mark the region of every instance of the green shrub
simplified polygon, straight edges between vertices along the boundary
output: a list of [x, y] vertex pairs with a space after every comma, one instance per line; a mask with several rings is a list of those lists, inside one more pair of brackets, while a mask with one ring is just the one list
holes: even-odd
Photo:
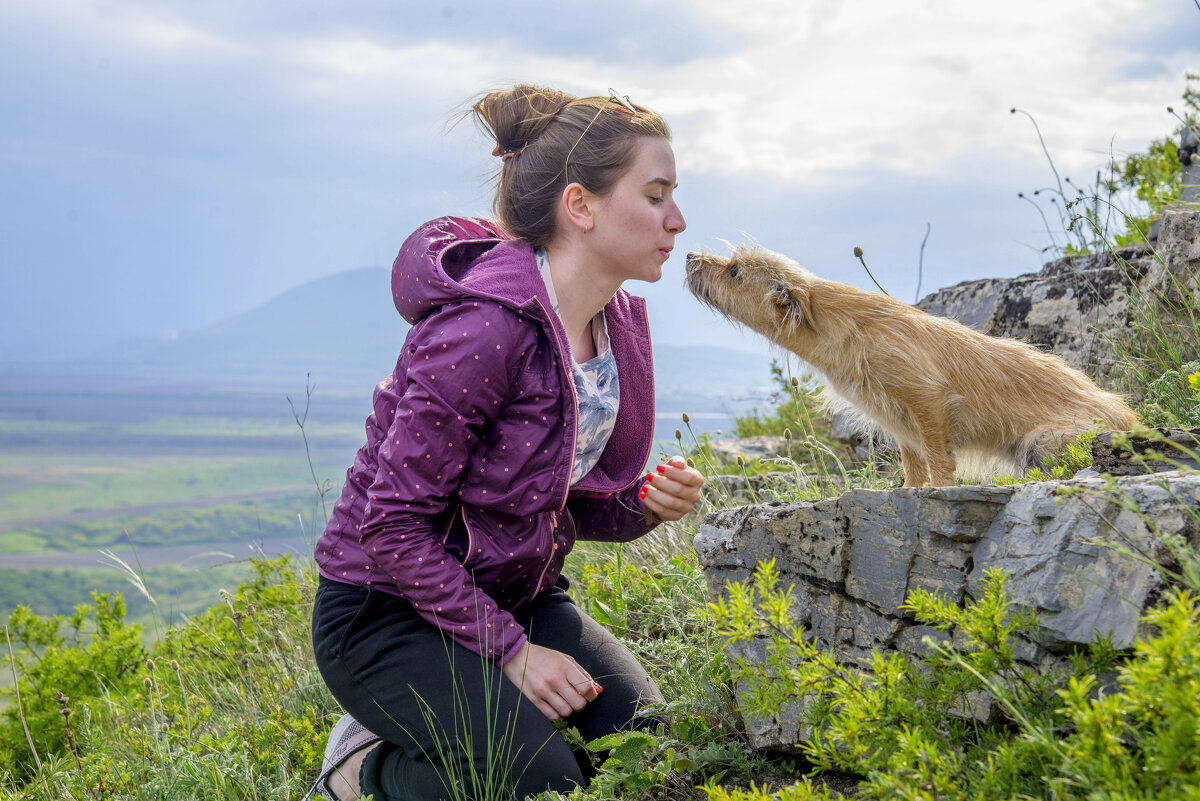
[[34, 775], [37, 761], [25, 734], [26, 728], [38, 754], [44, 756], [67, 751], [68, 735], [63, 710], [65, 704], [105, 703], [136, 688], [138, 672], [146, 657], [140, 628], [125, 624], [125, 605], [121, 595], [92, 593], [92, 605], [79, 605], [71, 616], [39, 617], [20, 605], [8, 617], [4, 634], [12, 642], [2, 665], [6, 674], [15, 669], [20, 678], [18, 684], [2, 689], [7, 704], [0, 718], [0, 771], [22, 780]]
[[[298, 797], [316, 775], [330, 725], [340, 713], [316, 671], [307, 634], [315, 576], [284, 558], [253, 560], [254, 577], [231, 592], [220, 591], [220, 603], [172, 629], [146, 652], [138, 628], [122, 622], [122, 603], [98, 596], [96, 610], [66, 621], [20, 614], [9, 625], [21, 632], [23, 644], [16, 649], [23, 714], [37, 735], [42, 770], [37, 771], [26, 751], [12, 748], [17, 767], [0, 770], [0, 792], [52, 801], [67, 799], [289, 799]], [[5, 711], [3, 744], [7, 747], [25, 742], [14, 705]], [[71, 728], [68, 736], [62, 703], [48, 702], [57, 689], [68, 695]], [[90, 614], [96, 618], [96, 632], [82, 629]]]
[[[1191, 798], [1200, 796], [1200, 604], [1189, 590], [1173, 589], [1146, 619], [1151, 634], [1138, 641], [1131, 656], [1121, 657], [1101, 638], [1057, 673], [1042, 674], [1016, 661], [1016, 646], [1037, 627], [1037, 616], [1015, 607], [1006, 594], [1004, 573], [988, 573], [981, 598], [962, 607], [920, 590], [911, 593], [905, 607], [917, 620], [946, 631], [944, 639], [926, 638], [927, 654], [915, 659], [896, 653], [875, 653], [867, 671], [841, 664], [809, 638], [792, 618], [790, 589], [779, 589], [773, 563], [761, 564], [752, 582], [730, 584], [728, 596], [711, 606], [720, 633], [736, 643], [765, 638], [767, 658], [762, 664], [736, 659], [732, 674], [741, 684], [747, 713], [767, 715], [787, 704], [801, 704], [814, 735], [802, 748], [816, 767], [863, 773], [858, 796], [869, 799], [956, 799], [982, 801], [1016, 798], [1090, 799]], [[747, 801], [771, 797], [762, 791], [742, 795]], [[994, 703], [1003, 720], [996, 722], [987, 705]], [[800, 788], [798, 798], [811, 798], [812, 788]], [[739, 798], [709, 791], [711, 799]]]

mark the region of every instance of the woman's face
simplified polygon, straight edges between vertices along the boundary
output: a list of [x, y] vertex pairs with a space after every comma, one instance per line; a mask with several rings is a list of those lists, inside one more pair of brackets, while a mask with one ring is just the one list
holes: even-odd
[[583, 239], [614, 279], [656, 281], [662, 276], [662, 268], [675, 244], [675, 236], [685, 229], [686, 223], [672, 195], [676, 186], [676, 172], [673, 152], [668, 140], [658, 137], [644, 137], [637, 141], [632, 166], [616, 183], [608, 195], [597, 198], [594, 207], [594, 227]]

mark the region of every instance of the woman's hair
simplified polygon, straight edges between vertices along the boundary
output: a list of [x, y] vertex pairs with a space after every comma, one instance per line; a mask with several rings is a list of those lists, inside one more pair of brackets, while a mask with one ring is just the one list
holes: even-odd
[[497, 141], [493, 154], [502, 158], [493, 208], [498, 223], [509, 236], [525, 240], [535, 247], [544, 246], [554, 234], [556, 208], [563, 189], [572, 182], [604, 197], [634, 161], [636, 141], [644, 137], [671, 138], [666, 122], [654, 112], [613, 95], [578, 98], [568, 93], [523, 83], [509, 90], [489, 92], [474, 103], [470, 111], [479, 125]]

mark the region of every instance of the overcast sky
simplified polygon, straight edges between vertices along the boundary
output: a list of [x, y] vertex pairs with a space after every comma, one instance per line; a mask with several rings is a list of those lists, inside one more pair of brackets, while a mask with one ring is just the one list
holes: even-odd
[[317, 2], [313, 0], [0, 0], [0, 361], [75, 358], [116, 341], [207, 326], [317, 277], [362, 266], [389, 265], [404, 236], [425, 219], [449, 213], [487, 213], [491, 145], [468, 123], [449, 128], [456, 112], [480, 91], [529, 80], [581, 94], [621, 93], [662, 113], [673, 126], [680, 184], [677, 197], [689, 224], [660, 284], [628, 287], [650, 299], [656, 342], [757, 346], [693, 301], [680, 284], [684, 251], [748, 239], [787, 253], [820, 275], [871, 287], [851, 249], [861, 246], [876, 277], [894, 296], [914, 300], [920, 246], [929, 223], [921, 292], [975, 278], [1009, 276], [1039, 269], [1050, 240], [1035, 210], [1017, 197], [1053, 181], [1030, 120], [1008, 112], [1015, 105], [1036, 117], [1059, 172], [1086, 183], [1114, 157], [1138, 150], [1176, 127], [1165, 106], [1179, 105], [1187, 71], [1200, 72], [1200, 10], [1194, 0], [1012, 0], [1002, 3], [865, 0], [605, 0], [601, 2]]

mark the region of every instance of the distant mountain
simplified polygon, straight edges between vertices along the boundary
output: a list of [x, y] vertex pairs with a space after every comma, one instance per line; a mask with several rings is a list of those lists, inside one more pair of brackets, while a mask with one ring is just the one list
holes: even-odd
[[208, 327], [181, 333], [173, 339], [138, 340], [105, 349], [89, 360], [93, 366], [109, 365], [127, 370], [169, 374], [213, 375], [227, 378], [252, 377], [257, 380], [279, 378], [293, 380], [309, 371], [325, 380], [359, 382], [363, 377], [377, 379], [391, 371], [409, 326], [399, 315], [391, 302], [390, 270], [380, 267], [354, 269], [318, 279], [284, 292], [260, 307]]
[[[280, 379], [293, 385], [308, 372], [324, 387], [371, 384], [391, 372], [409, 326], [398, 314], [391, 302], [390, 270], [376, 267], [351, 270], [318, 279], [283, 293], [262, 306], [209, 327], [181, 333], [176, 338], [134, 341], [100, 351], [87, 361], [90, 368], [109, 369], [127, 374], [150, 374], [166, 377], [219, 377], [224, 381], [252, 380], [258, 384]], [[654, 351], [656, 383], [661, 405], [696, 411], [728, 408], [728, 399], [762, 395], [762, 387], [769, 383], [769, 355], [722, 348], [657, 345]]]

